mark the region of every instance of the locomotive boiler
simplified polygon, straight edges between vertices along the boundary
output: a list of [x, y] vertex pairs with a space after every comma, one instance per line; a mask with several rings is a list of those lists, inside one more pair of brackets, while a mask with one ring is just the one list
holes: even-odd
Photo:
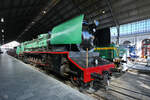
[[84, 15], [80, 15], [53, 28], [51, 32], [49, 33], [42, 34], [38, 35], [37, 39], [35, 39], [21, 43], [21, 45], [17, 47], [16, 53], [17, 53], [19, 59], [20, 59], [27, 63], [35, 64], [38, 66], [42, 66], [44, 70], [50, 70], [64, 77], [70, 78], [71, 82], [76, 85], [89, 88], [90, 87], [95, 87], [103, 82], [106, 87], [109, 83], [109, 81], [111, 74], [111, 69], [114, 68], [114, 64], [104, 59], [100, 58], [98, 53], [92, 52], [94, 47], [93, 41], [95, 37], [93, 36], [94, 30], [88, 23], [84, 23], [83, 18], [84, 20]]

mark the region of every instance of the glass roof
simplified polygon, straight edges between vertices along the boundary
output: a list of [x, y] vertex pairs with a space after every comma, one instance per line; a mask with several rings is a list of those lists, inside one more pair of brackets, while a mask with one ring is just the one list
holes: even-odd
[[[122, 25], [120, 25], [120, 36], [129, 35], [135, 34], [150, 33], [150, 19], [146, 19], [148, 20], [137, 21], [139, 22], [134, 22]], [[111, 36], [117, 36], [117, 28], [116, 27], [112, 27], [110, 28]]]

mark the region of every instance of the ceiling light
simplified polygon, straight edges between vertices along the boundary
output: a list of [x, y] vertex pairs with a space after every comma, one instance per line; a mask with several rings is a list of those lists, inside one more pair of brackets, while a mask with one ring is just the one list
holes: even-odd
[[3, 32], [1, 33], [4, 33], [4, 29], [0, 30]]
[[32, 21], [32, 25], [33, 24], [36, 22]]
[[4, 22], [4, 18], [1, 18], [1, 22]]
[[28, 27], [27, 29], [24, 30], [27, 31], [28, 31]]
[[44, 11], [42, 11], [42, 14], [46, 14], [47, 13], [44, 9]]
[[105, 12], [105, 10], [102, 10], [103, 15]]

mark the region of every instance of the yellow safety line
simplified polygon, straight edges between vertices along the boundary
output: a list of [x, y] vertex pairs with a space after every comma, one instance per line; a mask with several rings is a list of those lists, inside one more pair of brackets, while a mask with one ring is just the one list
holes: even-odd
[[112, 50], [116, 50], [118, 48], [112, 47], [104, 47], [102, 48], [94, 48], [94, 50], [107, 50], [111, 49]]

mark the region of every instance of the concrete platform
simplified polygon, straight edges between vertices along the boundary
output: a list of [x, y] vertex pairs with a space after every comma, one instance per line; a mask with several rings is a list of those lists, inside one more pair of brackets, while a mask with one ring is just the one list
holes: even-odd
[[0, 55], [0, 100], [95, 100], [91, 97], [87, 96], [68, 86], [36, 70], [31, 68], [30, 66], [26, 65], [19, 61], [7, 55]]

